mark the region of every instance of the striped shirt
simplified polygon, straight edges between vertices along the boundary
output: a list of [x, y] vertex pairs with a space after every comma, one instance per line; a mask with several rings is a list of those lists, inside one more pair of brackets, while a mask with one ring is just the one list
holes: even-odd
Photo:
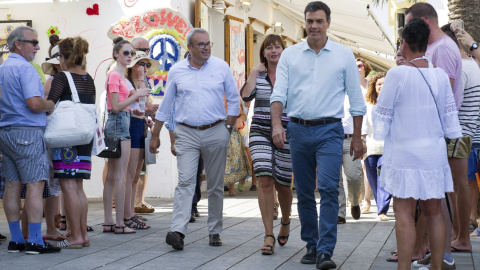
[[458, 113], [459, 121], [462, 128], [462, 132], [463, 136], [468, 136], [473, 138], [476, 130], [477, 122], [477, 118], [479, 117], [480, 97], [480, 69], [476, 63], [473, 59], [462, 59], [462, 80], [464, 92], [464, 96], [463, 101]]

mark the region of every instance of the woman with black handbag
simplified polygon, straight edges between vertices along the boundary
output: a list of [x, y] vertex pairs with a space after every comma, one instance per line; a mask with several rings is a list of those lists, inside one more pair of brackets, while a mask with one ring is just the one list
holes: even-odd
[[[107, 76], [106, 88], [107, 90], [107, 99], [108, 119], [106, 123], [104, 132], [107, 146], [109, 140], [119, 141], [117, 151], [121, 149], [119, 157], [112, 157], [108, 158], [108, 171], [103, 193], [104, 209], [105, 218], [103, 228], [103, 232], [113, 232], [117, 234], [124, 234], [135, 233], [136, 231], [126, 226], [124, 221], [126, 177], [131, 146], [131, 138], [129, 130], [130, 122], [130, 114], [129, 105], [136, 101], [138, 98], [148, 96], [151, 90], [147, 88], [142, 88], [131, 95], [126, 82], [125, 73], [127, 66], [132, 62], [133, 58], [136, 55], [132, 44], [120, 37], [114, 38], [113, 59], [117, 61], [115, 66]], [[113, 192], [115, 192], [116, 216], [116, 224], [113, 220], [111, 204], [113, 199]]]
[[[145, 130], [146, 126], [150, 127], [153, 125], [153, 121], [145, 115], [145, 106], [148, 100], [144, 98], [140, 98], [140, 100], [133, 103], [129, 106], [133, 112], [130, 119], [130, 126], [131, 146], [130, 157], [127, 172], [127, 177], [125, 195], [125, 225], [135, 229], [147, 229], [151, 227], [149, 226], [135, 216], [135, 198], [137, 185], [144, 162], [145, 158]], [[148, 87], [146, 79], [146, 75], [151, 75], [158, 69], [159, 65], [158, 61], [149, 57], [145, 52], [137, 51], [135, 57], [127, 68], [127, 84], [131, 90], [131, 95], [138, 90]]]
[[[66, 239], [58, 243], [56, 247], [65, 248], [82, 248], [90, 245], [90, 240], [87, 233], [87, 221], [88, 203], [87, 198], [83, 189], [83, 179], [90, 179], [91, 171], [91, 154], [93, 141], [88, 144], [69, 147], [55, 148], [51, 149], [53, 162], [54, 178], [59, 178], [62, 191], [64, 195], [64, 200], [70, 232]], [[86, 54], [88, 53], [89, 45], [87, 41], [80, 37], [63, 39], [58, 45], [59, 49], [59, 60], [61, 68], [65, 72], [60, 72], [54, 77], [48, 99], [54, 102], [66, 100], [72, 100], [73, 96], [78, 94], [79, 101], [84, 104], [95, 104], [95, 87], [93, 79], [86, 71]]]

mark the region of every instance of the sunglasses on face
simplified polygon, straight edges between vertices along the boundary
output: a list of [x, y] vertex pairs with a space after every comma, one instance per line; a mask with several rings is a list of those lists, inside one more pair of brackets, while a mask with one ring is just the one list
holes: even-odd
[[135, 48], [136, 50], [144, 52], [148, 54], [151, 50], [150, 48]]
[[153, 65], [150, 63], [142, 62], [138, 62], [137, 64], [142, 67], [145, 67], [149, 68]]
[[135, 51], [131, 50], [133, 51], [129, 51], [125, 50], [127, 51], [123, 51], [123, 55], [126, 56], [128, 56], [130, 54], [132, 57], [135, 56], [136, 52], [135, 54]]
[[362, 63], [360, 63], [356, 65], [358, 66], [356, 67], [360, 68], [364, 67], [364, 64]]
[[31, 43], [34, 47], [38, 45], [39, 43], [39, 41], [37, 40], [29, 40], [21, 39], [18, 41], [24, 42]]

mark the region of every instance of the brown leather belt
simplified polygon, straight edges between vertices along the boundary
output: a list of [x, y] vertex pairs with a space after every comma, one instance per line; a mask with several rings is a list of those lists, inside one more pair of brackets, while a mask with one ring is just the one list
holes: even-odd
[[219, 120], [211, 124], [200, 126], [191, 126], [187, 124], [183, 123], [180, 123], [180, 124], [190, 128], [201, 130], [205, 130], [209, 128], [213, 127], [224, 121], [225, 120]]
[[345, 134], [344, 137], [345, 139], [353, 137], [353, 134]]

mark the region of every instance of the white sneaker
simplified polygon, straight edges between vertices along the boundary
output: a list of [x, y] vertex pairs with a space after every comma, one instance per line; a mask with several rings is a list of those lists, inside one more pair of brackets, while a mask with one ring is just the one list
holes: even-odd
[[412, 264], [412, 266], [416, 268], [429, 267], [429, 265], [431, 261], [431, 253], [427, 253], [424, 258], [419, 260], [414, 261]]

